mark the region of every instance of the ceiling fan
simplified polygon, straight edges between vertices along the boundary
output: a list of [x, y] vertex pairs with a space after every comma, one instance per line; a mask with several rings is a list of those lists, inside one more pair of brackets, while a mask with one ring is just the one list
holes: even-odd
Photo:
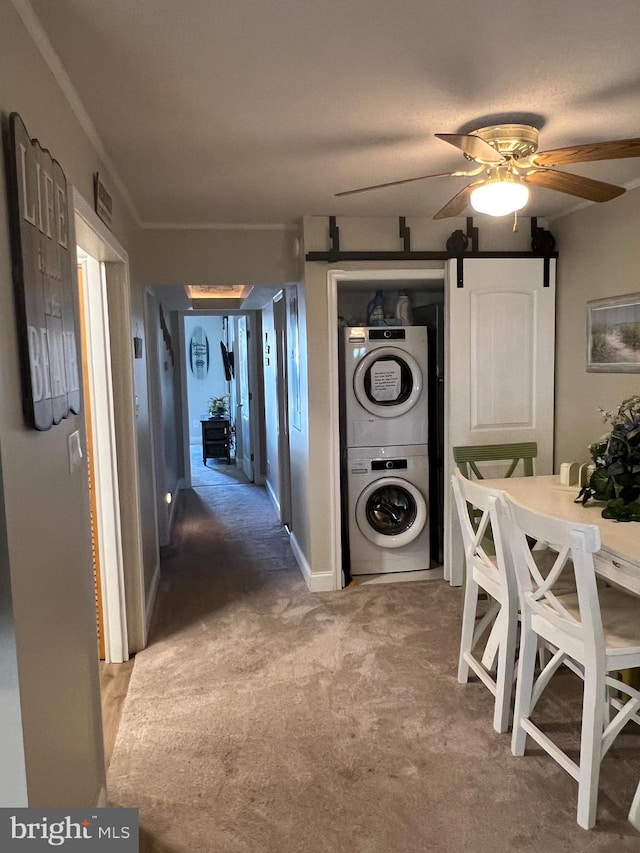
[[478, 212], [501, 216], [518, 211], [527, 203], [529, 196], [528, 184], [540, 186], [596, 202], [608, 201], [624, 193], [625, 188], [566, 172], [555, 170], [555, 166], [614, 159], [640, 157], [640, 138], [585, 144], [538, 152], [538, 128], [523, 124], [499, 124], [477, 129], [467, 134], [434, 134], [439, 138], [461, 150], [466, 159], [479, 165], [473, 169], [426, 175], [339, 192], [335, 196], [345, 196], [377, 189], [438, 177], [474, 177], [486, 173], [483, 177], [465, 186], [434, 215], [435, 220], [461, 215], [469, 203]]

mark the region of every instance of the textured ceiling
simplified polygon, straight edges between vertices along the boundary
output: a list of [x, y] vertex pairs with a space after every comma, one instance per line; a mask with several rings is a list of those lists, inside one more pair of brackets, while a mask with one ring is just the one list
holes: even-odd
[[[640, 2], [634, 0], [383, 0], [44, 0], [30, 2], [70, 78], [143, 222], [171, 224], [246, 223], [292, 223], [305, 214], [431, 216], [466, 183], [463, 178], [441, 178], [336, 200], [334, 192], [427, 173], [465, 168], [466, 162], [454, 148], [433, 137], [434, 132], [459, 132], [503, 118], [524, 118], [541, 128], [541, 149], [601, 140], [640, 136]], [[572, 172], [627, 185], [640, 179], [639, 159], [572, 167]], [[537, 187], [524, 214], [551, 217], [576, 207], [578, 199]]]

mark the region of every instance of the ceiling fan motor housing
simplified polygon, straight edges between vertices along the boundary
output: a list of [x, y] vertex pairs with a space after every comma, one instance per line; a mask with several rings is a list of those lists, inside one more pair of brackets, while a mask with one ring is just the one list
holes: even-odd
[[[521, 160], [529, 157], [537, 151], [539, 134], [537, 128], [528, 125], [514, 124], [505, 124], [479, 128], [470, 134], [479, 137], [507, 159]], [[476, 157], [477, 162], [482, 162], [482, 157]]]
[[580, 144], [538, 152], [539, 129], [529, 124], [508, 123], [480, 127], [468, 133], [435, 133], [436, 137], [458, 149], [468, 161], [478, 164], [468, 171], [460, 170], [435, 174], [422, 175], [342, 192], [336, 195], [347, 195], [420, 181], [430, 178], [453, 177], [476, 177], [486, 171], [485, 176], [464, 187], [435, 214], [434, 219], [442, 219], [461, 215], [469, 204], [477, 211], [495, 216], [507, 215], [522, 208], [528, 201], [529, 185], [557, 191], [590, 201], [607, 202], [625, 193], [625, 188], [554, 168], [559, 166], [606, 160], [640, 157], [640, 138], [636, 138]]

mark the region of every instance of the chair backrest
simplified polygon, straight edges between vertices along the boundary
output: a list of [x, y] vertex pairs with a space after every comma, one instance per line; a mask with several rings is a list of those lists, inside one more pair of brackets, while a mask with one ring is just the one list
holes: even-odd
[[514, 474], [521, 460], [523, 464], [523, 472], [525, 476], [533, 476], [533, 459], [537, 457], [537, 442], [532, 442], [501, 444], [490, 445], [458, 446], [453, 448], [454, 460], [466, 478], [470, 479], [470, 469], [477, 479], [484, 479], [483, 475], [476, 464], [483, 462], [499, 462], [504, 461], [510, 463], [506, 471], [502, 476], [509, 478]]
[[[505, 516], [501, 525], [505, 537], [517, 583], [521, 612], [540, 617], [536, 623], [546, 638], [553, 642], [557, 632], [568, 635], [589, 648], [603, 648], [603, 638], [597, 586], [592, 554], [600, 549], [600, 532], [596, 525], [566, 521], [539, 513], [522, 506], [507, 495], [497, 511]], [[543, 541], [549, 545], [547, 565], [543, 566], [539, 551], [532, 553], [536, 541]], [[574, 581], [576, 594], [565, 596], [568, 589], [568, 582]], [[542, 629], [541, 619], [546, 627]]]
[[[482, 486], [464, 477], [458, 468], [452, 473], [451, 482], [460, 524], [464, 548], [467, 573], [480, 574], [482, 579], [476, 578], [498, 601], [505, 602], [507, 596], [517, 597], [516, 586], [514, 577], [507, 562], [510, 558], [505, 545], [501, 527], [501, 516], [498, 512], [498, 505], [503, 504], [505, 496], [503, 491]], [[489, 553], [489, 544], [494, 554]]]

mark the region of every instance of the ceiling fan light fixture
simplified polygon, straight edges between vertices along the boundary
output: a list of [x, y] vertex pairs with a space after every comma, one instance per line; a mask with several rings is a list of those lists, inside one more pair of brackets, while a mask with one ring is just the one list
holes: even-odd
[[498, 217], [513, 213], [523, 208], [529, 200], [529, 189], [520, 179], [514, 178], [510, 172], [495, 178], [490, 178], [471, 192], [470, 199], [471, 205], [476, 212]]

